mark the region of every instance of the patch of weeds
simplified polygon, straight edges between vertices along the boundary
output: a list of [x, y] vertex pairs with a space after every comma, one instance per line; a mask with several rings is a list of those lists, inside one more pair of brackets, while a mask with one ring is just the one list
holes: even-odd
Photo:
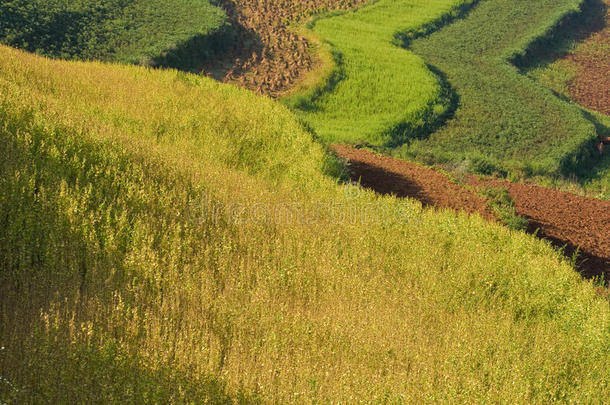
[[483, 188], [479, 190], [479, 194], [487, 200], [488, 205], [494, 214], [509, 228], [515, 230], [524, 230], [528, 227], [529, 223], [527, 219], [517, 214], [514, 201], [510, 195], [507, 189], [502, 187], [498, 188], [493, 188]]

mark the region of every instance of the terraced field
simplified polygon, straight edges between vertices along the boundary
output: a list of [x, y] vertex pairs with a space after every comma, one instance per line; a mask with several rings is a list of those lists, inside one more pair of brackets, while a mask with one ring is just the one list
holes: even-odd
[[582, 106], [610, 117], [610, 2], [606, 0], [587, 1], [582, 18], [570, 25], [569, 29], [564, 30], [558, 34], [554, 46], [548, 47], [539, 60], [526, 70], [529, 75], [563, 96], [571, 98]]
[[[581, 183], [586, 192], [610, 200], [610, 157], [608, 153], [610, 141], [610, 66], [610, 6], [607, 1], [588, 1], [582, 18], [572, 23], [569, 28], [559, 33], [553, 44], [530, 66], [526, 66], [525, 72], [531, 77], [549, 88], [561, 97], [573, 100], [583, 107], [582, 112], [596, 127], [599, 137], [597, 147], [601, 149], [602, 159], [582, 177]], [[554, 186], [562, 187], [561, 182]]]
[[527, 50], [534, 39], [550, 35], [558, 22], [577, 12], [582, 0], [538, 1], [534, 7], [530, 1], [489, 0], [481, 3], [468, 17], [449, 26], [425, 39], [413, 42], [412, 49], [430, 64], [443, 72], [459, 96], [459, 106], [453, 119], [427, 139], [416, 141], [402, 149], [399, 155], [439, 162], [467, 160], [477, 171], [490, 172], [497, 170], [528, 175], [537, 174], [581, 174], [587, 171], [594, 161], [594, 147], [597, 134], [594, 124], [583, 116], [578, 108], [556, 97], [551, 91], [522, 75], [508, 62], [513, 61], [519, 64], [528, 58]]
[[[575, 269], [588, 278], [610, 279], [610, 249], [607, 242], [610, 237], [610, 202], [531, 184], [521, 184], [493, 178], [470, 175], [457, 180], [454, 174], [444, 173], [406, 161], [343, 145], [336, 145], [333, 149], [338, 155], [347, 160], [351, 179], [381, 194], [390, 194], [405, 198], [414, 198], [428, 206], [479, 214], [492, 221], [499, 221], [511, 226], [515, 221], [514, 213], [521, 216], [518, 226], [528, 232], [549, 241], [566, 255], [574, 260]], [[494, 204], [484, 193], [490, 189], [496, 191], [506, 191], [514, 207], [514, 212], [508, 219], [504, 212], [492, 209]]]
[[[531, 57], [529, 49], [535, 41], [551, 36], [558, 24], [578, 13], [582, 0], [543, 1], [534, 6], [528, 1], [488, 0], [475, 7], [466, 17], [425, 38], [418, 39], [417, 26], [423, 35], [446, 20], [441, 17], [450, 11], [457, 15], [469, 9], [470, 2], [439, 1], [434, 3], [390, 2], [381, 1], [352, 13], [315, 22], [314, 32], [327, 41], [334, 56], [337, 67], [320, 86], [305, 94], [289, 98], [288, 103], [326, 142], [348, 142], [395, 148], [394, 155], [430, 163], [448, 163], [463, 165], [474, 172], [510, 174], [517, 177], [541, 175], [551, 176], [586, 175], [596, 163], [597, 128], [578, 108], [560, 99], [545, 87], [526, 78], [510, 63], [523, 64]], [[397, 48], [396, 44], [407, 46], [423, 59], [408, 51]], [[444, 126], [446, 118], [455, 114]], [[401, 30], [408, 32], [399, 36]]]
[[317, 21], [313, 31], [329, 44], [337, 66], [327, 77], [326, 81], [306, 94], [296, 96], [288, 100], [288, 104], [306, 121], [313, 127], [318, 135], [327, 142], [364, 142], [379, 146], [395, 146], [417, 137], [426, 135], [440, 119], [448, 113], [451, 101], [435, 75], [427, 68], [423, 60], [415, 55], [396, 46], [397, 37], [401, 34], [406, 37], [417, 35], [418, 29], [436, 22], [451, 12], [458, 13], [461, 8], [468, 7], [473, 1], [455, 0], [439, 0], [424, 2], [382, 0], [355, 12]]

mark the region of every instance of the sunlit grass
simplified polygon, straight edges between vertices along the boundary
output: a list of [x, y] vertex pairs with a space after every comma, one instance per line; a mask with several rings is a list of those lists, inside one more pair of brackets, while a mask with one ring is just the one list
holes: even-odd
[[439, 19], [461, 5], [471, 3], [471, 0], [436, 0], [430, 1], [408, 0], [380, 0], [355, 11], [332, 17], [316, 20], [312, 31], [325, 42], [334, 58], [335, 70], [329, 74], [326, 81], [306, 94], [289, 98], [288, 102], [302, 118], [312, 126], [323, 140], [330, 142], [362, 142], [379, 146], [397, 145], [425, 134], [448, 109], [450, 101], [444, 92], [438, 79], [426, 66], [422, 59], [398, 45], [397, 34], [412, 32]]
[[336, 167], [287, 109], [268, 99], [191, 75], [133, 67], [52, 61], [0, 46], [0, 348], [0, 401], [9, 403], [174, 402], [387, 402], [398, 403], [475, 402], [546, 403], [551, 401], [602, 402], [609, 396], [610, 308], [555, 250], [537, 239], [467, 215], [422, 209], [417, 202], [373, 195], [354, 186], [340, 186], [324, 173]]

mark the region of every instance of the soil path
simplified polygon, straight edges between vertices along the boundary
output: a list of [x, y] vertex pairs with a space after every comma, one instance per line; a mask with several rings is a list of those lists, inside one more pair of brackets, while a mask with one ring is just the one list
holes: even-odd
[[[533, 185], [520, 184], [496, 179], [480, 179], [472, 175], [467, 181], [472, 187], [503, 187], [507, 189], [514, 200], [518, 214], [528, 218], [530, 222], [529, 232], [551, 241], [556, 246], [565, 247], [565, 253], [571, 256], [578, 247], [579, 251], [578, 267], [584, 276], [589, 277], [605, 274], [608, 281], [610, 274], [610, 202], [576, 195]], [[486, 201], [475, 192], [451, 181], [449, 177], [437, 171], [404, 161], [343, 145], [335, 145], [332, 149], [341, 157], [347, 160], [352, 179], [382, 194], [394, 194], [400, 197], [411, 197], [419, 200], [426, 205], [465, 211], [471, 213], [480, 213], [484, 218], [495, 219], [487, 207]]]

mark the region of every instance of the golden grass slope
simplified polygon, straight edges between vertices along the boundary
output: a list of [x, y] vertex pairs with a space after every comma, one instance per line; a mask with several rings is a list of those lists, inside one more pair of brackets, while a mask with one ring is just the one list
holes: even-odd
[[0, 348], [0, 401], [10, 403], [71, 402], [225, 403], [386, 402], [601, 402], [609, 396], [610, 309], [555, 251], [536, 239], [469, 216], [423, 209], [417, 202], [376, 196], [352, 186], [343, 187], [322, 173], [330, 167], [324, 152], [283, 106], [239, 89], [175, 71], [154, 71], [136, 67], [52, 61], [3, 47], [0, 51]]

